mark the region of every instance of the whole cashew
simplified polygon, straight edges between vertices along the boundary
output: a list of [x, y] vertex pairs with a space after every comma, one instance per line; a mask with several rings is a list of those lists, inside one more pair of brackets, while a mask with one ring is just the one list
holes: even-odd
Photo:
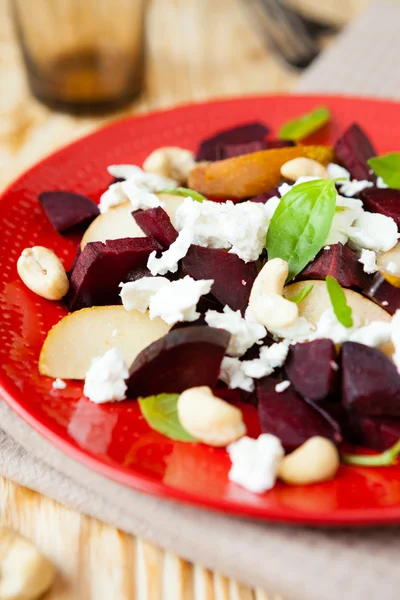
[[46, 590], [50, 587], [54, 579], [55, 573], [54, 568], [50, 562], [29, 542], [14, 532], [4, 527], [0, 527], [0, 600], [34, 600], [42, 596]]
[[281, 480], [290, 485], [307, 485], [329, 480], [335, 476], [340, 464], [339, 452], [334, 444], [326, 438], [318, 436], [314, 436], [308, 440], [294, 451], [283, 458], [279, 466], [278, 472], [278, 476]]
[[309, 176], [317, 177], [323, 179], [329, 179], [329, 175], [327, 169], [317, 161], [306, 157], [299, 157], [286, 162], [281, 168], [281, 175], [286, 178], [295, 181], [300, 177]]
[[282, 297], [283, 289], [288, 273], [288, 266], [287, 262], [279, 258], [274, 258], [266, 263], [259, 273], [254, 283], [250, 294], [249, 307], [255, 318], [259, 323], [271, 329], [288, 327], [294, 323], [298, 316], [298, 305]]
[[17, 270], [20, 277], [27, 287], [38, 295], [49, 300], [60, 300], [68, 292], [69, 286], [69, 281], [64, 268], [60, 260], [53, 251], [47, 248], [39, 246], [24, 249], [17, 262]]
[[204, 386], [187, 389], [180, 394], [177, 407], [179, 419], [182, 425], [192, 436], [205, 443], [212, 446], [227, 446], [232, 442], [242, 437], [246, 434], [246, 427], [243, 420], [241, 411], [227, 402], [213, 395], [211, 388]]
[[181, 184], [186, 184], [188, 179], [189, 174], [195, 165], [194, 155], [191, 151], [177, 147], [161, 147], [151, 153], [145, 160], [143, 164], [143, 169], [177, 181]]

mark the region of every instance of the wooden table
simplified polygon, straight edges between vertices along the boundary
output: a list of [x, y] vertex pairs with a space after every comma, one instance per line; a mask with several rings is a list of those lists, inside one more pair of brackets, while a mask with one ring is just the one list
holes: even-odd
[[[120, 532], [3, 478], [1, 484], [0, 524], [12, 527], [36, 543], [56, 564], [59, 575], [46, 600], [266, 600], [267, 596], [259, 590], [251, 590], [196, 565], [192, 565], [141, 540]], [[142, 98], [126, 109], [123, 114], [135, 113], [209, 98], [292, 90], [300, 74], [288, 69], [267, 50], [252, 29], [241, 0], [152, 0], [148, 16], [148, 57], [146, 75], [147, 85]], [[76, 118], [52, 112], [38, 104], [28, 93], [7, 8], [7, 0], [0, 1], [0, 189], [26, 168], [48, 153], [96, 128], [107, 120], [96, 118]], [[300, 4], [304, 9], [341, 22], [355, 14], [366, 4], [368, 0], [292, 0], [291, 4]], [[181, 24], [178, 35], [165, 36], [165, 31], [176, 29], [176, 23]], [[217, 31], [219, 35], [210, 35], [209, 31]], [[174, 78], [169, 77], [173, 69]]]

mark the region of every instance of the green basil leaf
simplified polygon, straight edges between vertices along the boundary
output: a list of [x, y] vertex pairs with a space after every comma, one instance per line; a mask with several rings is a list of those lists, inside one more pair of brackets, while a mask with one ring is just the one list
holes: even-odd
[[269, 259], [280, 258], [288, 262], [289, 266], [288, 282], [296, 275], [312, 260], [325, 244], [330, 230], [335, 212], [337, 192], [333, 181], [319, 179], [293, 186], [291, 190], [283, 196], [271, 220], [268, 230], [266, 244]]
[[389, 466], [397, 463], [397, 457], [400, 453], [400, 440], [387, 450], [379, 454], [365, 455], [356, 455], [341, 453], [341, 461], [346, 464], [362, 466]]
[[180, 394], [161, 394], [138, 399], [139, 405], [144, 418], [151, 428], [173, 440], [191, 442], [196, 441], [181, 425], [178, 417], [177, 408], [177, 402]]
[[394, 152], [378, 157], [371, 158], [367, 161], [376, 175], [381, 177], [386, 184], [391, 188], [400, 188], [400, 152]]
[[326, 276], [326, 282], [327, 290], [329, 295], [333, 310], [339, 322], [343, 325], [348, 328], [353, 326], [352, 310], [347, 303], [345, 294], [342, 288], [336, 279], [330, 276]]
[[323, 106], [315, 109], [311, 112], [305, 114], [282, 125], [277, 136], [281, 139], [287, 139], [297, 141], [309, 136], [330, 121], [331, 115], [329, 109]]
[[158, 192], [160, 194], [162, 193], [186, 197], [190, 197], [194, 200], [198, 202], [202, 202], [207, 199], [202, 195], [194, 190], [188, 188], [180, 187], [170, 189], [165, 189]]
[[309, 284], [303, 288], [299, 293], [289, 299], [290, 301], [295, 303], [298, 304], [306, 298], [311, 292], [314, 287], [314, 285], [313, 284]]

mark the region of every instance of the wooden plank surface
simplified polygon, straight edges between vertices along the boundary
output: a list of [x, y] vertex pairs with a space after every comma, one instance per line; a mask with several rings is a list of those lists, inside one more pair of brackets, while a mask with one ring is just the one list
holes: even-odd
[[[87, 133], [106, 121], [121, 115], [146, 111], [209, 98], [292, 90], [298, 76], [273, 57], [253, 31], [240, 0], [151, 0], [147, 20], [147, 45], [146, 88], [141, 98], [122, 112], [107, 118], [76, 118], [51, 112], [31, 98], [27, 90], [18, 49], [13, 35], [7, 0], [0, 1], [0, 189], [31, 164], [60, 146]], [[12, 527], [33, 541], [58, 567], [58, 577], [46, 600], [267, 600], [266, 594], [260, 590], [246, 588], [235, 582], [184, 561], [149, 544], [69, 509], [3, 478], [0, 482], [0, 524]], [[304, 9], [309, 13], [314, 8], [340, 22], [353, 15], [366, 4], [367, 0], [290, 0], [297, 5], [304, 1]]]

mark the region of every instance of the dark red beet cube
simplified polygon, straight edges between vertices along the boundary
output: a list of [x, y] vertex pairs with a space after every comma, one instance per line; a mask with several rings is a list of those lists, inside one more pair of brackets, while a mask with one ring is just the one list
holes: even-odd
[[341, 286], [348, 288], [363, 289], [369, 285], [369, 278], [363, 270], [363, 266], [358, 260], [358, 256], [349, 248], [340, 243], [334, 244], [327, 250], [322, 249], [313, 261], [308, 264], [299, 275], [298, 279], [317, 279], [324, 280], [328, 275], [335, 278], [339, 282]]
[[48, 219], [55, 229], [60, 233], [64, 232], [74, 227], [85, 224], [88, 225], [95, 217], [99, 215], [99, 209], [95, 202], [85, 196], [71, 192], [65, 191], [50, 191], [39, 194], [39, 201]]
[[365, 133], [358, 124], [353, 123], [337, 141], [334, 147], [335, 152], [338, 158], [343, 165], [351, 174], [353, 179], [360, 180], [368, 180], [376, 183], [376, 177], [367, 162], [368, 159], [376, 155], [376, 150]]
[[180, 393], [186, 389], [198, 386], [204, 386], [215, 387], [218, 379], [221, 363], [230, 339], [230, 334], [225, 331], [210, 327], [199, 326], [173, 330], [146, 348], [137, 356], [130, 369], [130, 376], [127, 383], [129, 396], [133, 398], [164, 393]]
[[394, 314], [398, 308], [400, 310], [400, 289], [393, 286], [388, 282], [384, 278], [381, 274], [377, 273], [373, 279], [371, 284], [365, 289], [363, 293], [389, 313]]
[[303, 396], [315, 402], [322, 402], [334, 393], [337, 379], [337, 373], [336, 352], [334, 343], [329, 339], [321, 339], [308, 342], [291, 345], [285, 365], [285, 369], [287, 377], [291, 382], [297, 391]]
[[245, 144], [252, 142], [263, 140], [269, 131], [269, 128], [261, 122], [252, 122], [221, 131], [208, 138], [201, 141], [197, 152], [196, 161], [213, 161], [218, 160], [218, 150], [221, 145], [230, 144]]
[[394, 445], [400, 438], [400, 419], [361, 417], [354, 416], [351, 421], [351, 442], [379, 451], [383, 451]]
[[267, 149], [267, 142], [263, 140], [258, 140], [239, 144], [224, 144], [219, 146], [217, 150], [217, 159], [221, 160], [254, 152], [261, 151]]
[[171, 244], [175, 241], [179, 234], [172, 224], [169, 216], [165, 210], [161, 207], [151, 208], [151, 209], [135, 211], [132, 214], [138, 225], [147, 236], [153, 239], [161, 245], [163, 249], [168, 249]]
[[372, 212], [380, 213], [394, 219], [399, 229], [400, 227], [400, 189], [382, 189], [373, 187], [363, 190], [360, 195], [366, 209]]
[[400, 417], [400, 376], [393, 362], [382, 352], [378, 349], [354, 342], [347, 342], [342, 345], [341, 352], [342, 398], [343, 407], [355, 414], [365, 416], [394, 417]]
[[267, 149], [274, 149], [286, 147], [291, 147], [295, 146], [295, 142], [291, 140], [275, 139], [271, 139], [266, 141], [267, 147]]
[[330, 416], [312, 402], [301, 397], [292, 386], [280, 393], [276, 392], [275, 387], [280, 380], [274, 377], [270, 376], [259, 381], [257, 385], [258, 409], [262, 432], [278, 436], [286, 450], [293, 450], [313, 436], [324, 436], [338, 444], [342, 439], [339, 426]]
[[203, 279], [213, 279], [214, 283], [211, 291], [213, 295], [223, 306], [227, 305], [234, 310], [240, 310], [243, 315], [248, 304], [251, 288], [257, 275], [257, 270], [254, 262], [246, 263], [236, 255], [232, 254], [220, 249], [205, 248], [197, 245], [192, 245], [182, 263], [184, 273], [189, 275], [196, 280]]
[[146, 266], [150, 253], [159, 249], [158, 243], [146, 238], [124, 238], [104, 242], [92, 242], [87, 244], [78, 259], [70, 279], [70, 289], [65, 299], [66, 304], [71, 312], [85, 307], [121, 304], [119, 294], [120, 290], [119, 284], [126, 281], [129, 273], [136, 268]]

